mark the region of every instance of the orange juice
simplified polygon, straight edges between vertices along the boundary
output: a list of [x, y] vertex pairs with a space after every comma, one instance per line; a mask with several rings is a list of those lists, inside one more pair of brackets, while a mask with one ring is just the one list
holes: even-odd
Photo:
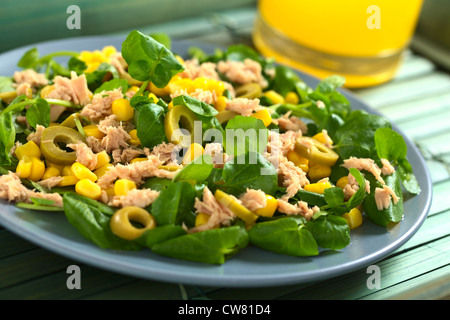
[[363, 87], [377, 84], [390, 80], [395, 73], [403, 55], [404, 50], [408, 45], [415, 28], [423, 0], [374, 0], [370, 1], [360, 0], [259, 0], [258, 15], [253, 34], [253, 40], [256, 47], [263, 55], [274, 57], [278, 62], [286, 64], [322, 78], [332, 74], [340, 74], [346, 77], [346, 86], [351, 87]]

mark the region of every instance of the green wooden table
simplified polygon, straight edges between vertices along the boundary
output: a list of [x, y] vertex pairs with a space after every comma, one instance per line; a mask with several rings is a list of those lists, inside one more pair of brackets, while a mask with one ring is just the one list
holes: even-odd
[[[369, 289], [366, 284], [367, 278], [366, 268], [324, 281], [296, 285], [261, 288], [235, 288], [203, 287], [146, 280], [105, 271], [67, 259], [36, 246], [0, 227], [0, 299], [137, 299], [160, 300], [187, 300], [200, 299], [223, 300], [228, 299], [241, 300], [342, 299], [346, 300], [367, 299], [377, 300], [394, 299], [448, 299], [450, 295], [450, 198], [448, 194], [450, 187], [450, 74], [440, 70], [430, 61], [411, 52], [393, 81], [377, 87], [354, 91], [356, 95], [381, 112], [400, 127], [421, 149], [429, 167], [433, 184], [434, 199], [428, 216], [421, 228], [408, 242], [377, 264], [382, 271], [381, 289]], [[165, 32], [175, 39], [187, 39], [219, 45], [228, 45], [232, 43], [249, 43], [255, 12], [254, 5], [242, 8], [222, 10], [216, 14], [204, 15], [139, 28], [143, 33]], [[68, 276], [67, 267], [74, 264], [81, 268], [82, 286], [80, 290], [69, 290], [66, 285]], [[114, 34], [126, 35], [129, 29]]]

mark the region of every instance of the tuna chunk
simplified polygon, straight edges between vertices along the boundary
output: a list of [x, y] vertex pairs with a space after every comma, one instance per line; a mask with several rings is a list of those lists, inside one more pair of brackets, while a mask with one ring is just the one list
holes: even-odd
[[[343, 190], [344, 192], [344, 196], [346, 200], [350, 199], [359, 189], [359, 184], [351, 173], [349, 173], [348, 176], [348, 183], [344, 186]], [[365, 191], [366, 193], [370, 193], [370, 182], [367, 180], [365, 180]]]
[[36, 88], [44, 86], [48, 84], [48, 80], [45, 76], [44, 74], [38, 73], [35, 70], [31, 69], [25, 69], [27, 70], [20, 71], [16, 71], [13, 76], [13, 78], [17, 86], [19, 86], [24, 83], [28, 84], [31, 88]]
[[89, 146], [82, 142], [80, 142], [76, 144], [69, 144], [66, 146], [76, 151], [76, 157], [77, 157], [76, 161], [88, 168], [90, 170], [94, 170], [97, 164], [97, 157]]
[[385, 184], [384, 180], [381, 176], [381, 170], [378, 166], [374, 161], [373, 159], [367, 158], [361, 158], [351, 157], [348, 159], [344, 160], [344, 164], [341, 165], [347, 169], [354, 168], [358, 170], [365, 170], [373, 174], [374, 176], [380, 183]]
[[98, 93], [94, 94], [93, 99], [92, 97], [92, 102], [88, 104], [84, 107], [80, 113], [80, 115], [88, 118], [95, 122], [96, 122], [112, 114], [112, 109], [111, 109], [113, 101], [123, 98], [123, 95], [120, 88], [119, 89], [115, 89], [111, 91], [105, 91]]
[[31, 99], [33, 96], [33, 94], [31, 86], [27, 83], [21, 83], [16, 89], [16, 91], [18, 96], [24, 95], [28, 98]]
[[255, 83], [259, 84], [262, 88], [266, 88], [268, 84], [266, 79], [263, 77], [261, 65], [257, 62], [253, 60], [249, 59], [245, 59], [243, 62], [239, 61], [219, 61], [217, 65], [217, 70], [224, 75], [233, 83], [242, 84]]
[[37, 192], [29, 189], [24, 186], [21, 182], [20, 178], [13, 172], [10, 172], [6, 175], [0, 176], [0, 199], [6, 200], [10, 202], [22, 202], [31, 203], [30, 198], [35, 198], [46, 199], [54, 201], [54, 205], [62, 208], [63, 202], [61, 195], [54, 193], [47, 193]]
[[37, 124], [35, 132], [30, 133], [27, 137], [27, 141], [32, 141], [37, 145], [39, 146], [41, 141], [41, 137], [43, 132], [45, 129], [45, 127], [41, 125]]
[[154, 202], [161, 192], [149, 189], [133, 189], [128, 192], [126, 196], [114, 196], [112, 200], [109, 204], [116, 207], [120, 207], [135, 206], [139, 207], [144, 208], [148, 206]]
[[231, 99], [226, 102], [226, 109], [237, 113], [243, 116], [249, 116], [254, 112], [256, 112], [264, 109], [265, 108], [259, 105], [260, 100], [258, 99], [236, 98], [235, 99]]
[[211, 229], [216, 228], [222, 225], [226, 226], [230, 224], [230, 223], [235, 217], [234, 213], [228, 208], [216, 200], [214, 196], [207, 186], [203, 191], [203, 195], [202, 200], [196, 198], [194, 206], [197, 214], [202, 213], [210, 215], [210, 217], [206, 224], [195, 227], [188, 230], [189, 233], [198, 232]]
[[310, 220], [314, 214], [320, 210], [317, 206], [312, 207], [314, 208], [309, 208], [307, 202], [303, 201], [298, 201], [297, 203], [293, 204], [290, 203], [285, 200], [281, 199], [277, 199], [278, 205], [278, 211], [287, 215], [300, 215], [304, 217], [308, 220]]
[[176, 157], [176, 153], [179, 147], [178, 146], [174, 144], [169, 142], [169, 143], [162, 142], [161, 144], [154, 146], [150, 154], [154, 155], [159, 157], [159, 158], [163, 163], [164, 165], [171, 164], [178, 164], [177, 158]]
[[305, 123], [299, 118], [295, 116], [291, 116], [292, 111], [289, 111], [286, 113], [281, 117], [277, 119], [273, 119], [273, 122], [279, 126], [281, 130], [286, 131], [300, 131], [304, 134], [308, 133], [307, 132], [307, 127]]
[[185, 61], [184, 66], [185, 70], [178, 74], [180, 76], [183, 78], [195, 79], [199, 77], [203, 77], [212, 79], [217, 80], [221, 80], [216, 70], [216, 64], [211, 62], [207, 62], [200, 64], [197, 59], [190, 59]]
[[381, 210], [386, 209], [390, 206], [391, 200], [395, 205], [399, 200], [399, 198], [395, 193], [389, 186], [383, 184], [383, 188], [375, 188], [375, 202], [378, 210]]
[[263, 191], [259, 190], [249, 189], [247, 187], [247, 191], [240, 198], [241, 204], [249, 210], [252, 211], [266, 207], [267, 203], [267, 200], [266, 195]]
[[381, 161], [383, 165], [381, 169], [381, 173], [384, 175], [392, 175], [395, 171], [395, 169], [387, 159], [383, 159], [382, 157]]
[[115, 120], [116, 116], [112, 115], [99, 122], [98, 129], [104, 133], [105, 133], [105, 137], [102, 138], [101, 143], [101, 147], [109, 153], [110, 153], [114, 150], [121, 148], [128, 148], [131, 137], [121, 124]]

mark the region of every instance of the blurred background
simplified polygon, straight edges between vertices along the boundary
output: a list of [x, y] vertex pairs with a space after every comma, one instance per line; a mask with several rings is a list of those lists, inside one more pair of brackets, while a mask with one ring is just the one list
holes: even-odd
[[[257, 0], [130, 0], [126, 1], [120, 0], [58, 0], [2, 0], [0, 15], [0, 53], [25, 45], [43, 41], [91, 35], [125, 35], [134, 28], [147, 33], [162, 32], [167, 33], [172, 39], [185, 38], [224, 45], [233, 42], [243, 42], [251, 45], [251, 32], [256, 16]], [[450, 0], [425, 0], [411, 48], [434, 61], [441, 67], [450, 69], [450, 21], [448, 17], [450, 10]], [[71, 5], [77, 5], [81, 12], [81, 29], [67, 29], [66, 22], [69, 16], [66, 9]]]

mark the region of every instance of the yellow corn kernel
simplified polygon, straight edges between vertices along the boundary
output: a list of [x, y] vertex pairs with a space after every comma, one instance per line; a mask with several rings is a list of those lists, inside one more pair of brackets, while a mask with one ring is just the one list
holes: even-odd
[[210, 89], [207, 87], [209, 86], [209, 82], [207, 78], [203, 77], [199, 77], [195, 79], [194, 79], [192, 83], [195, 90], [196, 89], [201, 89], [205, 91]]
[[207, 90], [211, 91], [215, 91], [217, 97], [222, 96], [223, 92], [226, 90], [224, 82], [215, 80], [213, 79], [208, 79], [207, 81], [208, 83]]
[[38, 146], [32, 141], [28, 141], [27, 143], [20, 146], [15, 149], [15, 154], [17, 158], [17, 159], [21, 160], [24, 156], [40, 158], [41, 156], [41, 152], [39, 146]]
[[325, 189], [333, 187], [332, 186], [330, 182], [317, 182], [319, 183], [315, 183], [309, 184], [304, 186], [304, 190], [307, 191], [316, 193], [323, 194]]
[[19, 177], [20, 178], [27, 178], [30, 176], [32, 169], [32, 163], [31, 158], [27, 156], [23, 156], [19, 161], [17, 166], [16, 169], [16, 173]]
[[170, 90], [170, 93], [174, 93], [180, 90], [184, 90], [188, 93], [194, 92], [196, 88], [194, 83], [195, 82], [188, 78], [179, 78], [179, 79], [169, 82], [168, 86]]
[[117, 52], [116, 48], [113, 46], [105, 46], [102, 50], [102, 54], [106, 57], [108, 58]]
[[313, 166], [310, 166], [308, 173], [310, 180], [316, 180], [321, 179], [327, 177], [329, 177], [331, 173], [331, 167], [317, 164]]
[[57, 177], [61, 175], [60, 169], [59, 171], [56, 167], [47, 167], [42, 177], [42, 180], [45, 180], [53, 177]]
[[131, 108], [130, 102], [128, 99], [122, 98], [121, 99], [117, 99], [113, 101], [112, 106], [112, 113], [117, 116], [117, 120], [122, 121], [126, 121], [131, 120], [134, 116], [134, 110], [132, 106]]
[[163, 88], [159, 88], [157, 87], [152, 83], [150, 83], [148, 87], [149, 91], [155, 94], [156, 96], [161, 97], [167, 96], [171, 94], [170, 83], [173, 81], [171, 80], [168, 85]]
[[68, 165], [64, 166], [61, 172], [63, 176], [72, 176], [73, 174], [71, 167], [71, 165]]
[[137, 157], [139, 158], [135, 158], [130, 161], [130, 163], [134, 163], [142, 161], [146, 161], [149, 159], [145, 157], [146, 158], [142, 157]]
[[41, 91], [40, 94], [41, 98], [46, 98], [49, 94], [51, 92], [55, 89], [55, 86], [53, 85], [49, 85], [45, 86]]
[[108, 163], [98, 168], [94, 171], [94, 174], [99, 178], [101, 177], [112, 168], [115, 167], [112, 164]]
[[106, 134], [101, 131], [100, 131], [97, 125], [91, 124], [83, 127], [83, 130], [85, 134], [87, 137], [92, 136], [98, 139], [102, 139], [105, 135]]
[[104, 190], [108, 196], [109, 197], [115, 196], [114, 189], [114, 187], [109, 187]]
[[[159, 168], [157, 169], [165, 170], [169, 171], [174, 172], [180, 169], [181, 168], [177, 165], [162, 165], [157, 167]], [[187, 181], [189, 180], [184, 180]]]
[[92, 181], [88, 179], [80, 179], [75, 185], [75, 191], [79, 194], [95, 200], [99, 199], [102, 191], [99, 185]]
[[204, 149], [201, 144], [196, 143], [192, 143], [189, 147], [184, 157], [183, 156], [182, 164], [185, 165], [189, 164], [190, 163], [195, 159], [200, 156], [204, 153]]
[[202, 225], [206, 224], [211, 216], [210, 215], [205, 213], [200, 212], [196, 215], [195, 224], [196, 227]]
[[220, 112], [225, 110], [226, 109], [226, 105], [228, 100], [225, 96], [219, 96], [216, 101], [215, 106], [216, 110]]
[[344, 176], [342, 177], [336, 182], [336, 186], [342, 189], [348, 184], [348, 176]]
[[129, 134], [131, 138], [130, 143], [136, 145], [140, 145], [141, 143], [141, 142], [137, 135], [137, 131], [138, 130], [134, 129], [130, 131]]
[[314, 139], [324, 144], [327, 144], [332, 145], [333, 143], [333, 142], [329, 136], [324, 134], [324, 132], [320, 132], [318, 133], [312, 137]]
[[68, 176], [63, 175], [61, 178], [63, 179], [57, 184], [57, 186], [62, 187], [75, 185], [79, 180], [76, 176], [72, 175], [68, 175]]
[[46, 164], [49, 169], [50, 167], [58, 169], [60, 173], [62, 173], [64, 166], [64, 165], [52, 163], [47, 161]]
[[291, 104], [298, 104], [299, 102], [299, 98], [297, 94], [295, 92], [291, 91], [292, 92], [288, 92], [285, 97], [285, 102]]
[[157, 103], [159, 100], [159, 98], [153, 93], [149, 93], [148, 95], [148, 99], [149, 98], [153, 99], [153, 103]]
[[293, 150], [292, 150], [287, 153], [287, 159], [292, 162], [298, 167], [302, 169], [304, 172], [308, 172], [309, 170], [309, 160], [301, 156], [296, 152]]
[[180, 56], [179, 55], [175, 55], [176, 60], [177, 59], [180, 64], [184, 65], [185, 63], [184, 59]]
[[268, 127], [272, 122], [272, 118], [268, 109], [264, 109], [251, 114], [251, 118], [252, 117], [262, 120], [265, 126]]
[[104, 166], [110, 163], [110, 157], [106, 151], [104, 150], [96, 154], [97, 162], [96, 166], [95, 166], [94, 170]]
[[343, 214], [342, 217], [345, 218], [350, 228], [350, 229], [354, 229], [360, 226], [361, 226], [363, 220], [361, 211], [357, 208], [354, 208], [350, 210], [350, 212]]
[[45, 171], [45, 164], [43, 161], [36, 157], [30, 157], [32, 164], [32, 169], [28, 179], [34, 181], [39, 181], [42, 177]]
[[264, 91], [263, 96], [270, 100], [271, 103], [274, 104], [279, 104], [284, 103], [284, 98], [280, 94], [273, 90], [269, 90], [265, 92]]
[[97, 175], [90, 170], [85, 166], [78, 162], [76, 162], [72, 164], [71, 169], [72, 171], [74, 176], [76, 176], [79, 180], [88, 179], [94, 182], [98, 179], [97, 176]]
[[169, 110], [173, 108], [174, 107], [173, 102], [174, 101], [170, 101], [168, 104], [168, 108]]
[[133, 181], [126, 179], [120, 179], [116, 181], [114, 185], [114, 192], [116, 196], [127, 195], [129, 191], [137, 188], [135, 183]]
[[266, 206], [263, 208], [258, 209], [253, 212], [259, 216], [270, 217], [272, 217], [273, 216], [278, 207], [278, 204], [277, 199], [270, 195], [266, 195]]

